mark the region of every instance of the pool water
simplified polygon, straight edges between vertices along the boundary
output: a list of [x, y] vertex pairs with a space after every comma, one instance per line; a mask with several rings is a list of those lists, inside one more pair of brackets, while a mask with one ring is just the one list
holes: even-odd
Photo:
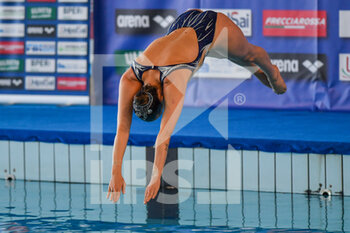
[[158, 197], [158, 201], [153, 201], [146, 205], [143, 204], [144, 187], [127, 186], [127, 193], [116, 205], [105, 199], [107, 185], [97, 185], [18, 181], [12, 182], [0, 180], [0, 232], [88, 232], [191, 232], [195, 231], [224, 232], [350, 232], [350, 197], [333, 196], [328, 198], [295, 194], [269, 193], [263, 192], [217, 191], [182, 189], [178, 192], [174, 190], [163, 190], [162, 195]]

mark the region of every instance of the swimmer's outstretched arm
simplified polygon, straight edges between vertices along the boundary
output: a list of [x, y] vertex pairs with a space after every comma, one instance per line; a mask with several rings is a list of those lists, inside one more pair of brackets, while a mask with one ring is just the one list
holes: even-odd
[[110, 185], [109, 183], [107, 198], [114, 202], [117, 202], [120, 196], [121, 192], [125, 193], [125, 182], [122, 176], [122, 163], [129, 136], [129, 134], [132, 118], [132, 103], [134, 95], [139, 91], [141, 87], [141, 83], [133, 79], [134, 75], [130, 67], [123, 75], [120, 81], [119, 88], [118, 110], [117, 131], [116, 136], [114, 141], [113, 152], [112, 167]]
[[155, 157], [153, 167], [151, 180], [146, 189], [145, 194], [144, 203], [147, 203], [150, 199], [154, 199], [156, 197], [159, 190], [161, 177], [163, 171], [164, 165], [166, 159], [171, 135], [175, 127], [181, 113], [183, 106], [187, 83], [191, 75], [191, 71], [182, 69], [173, 72], [166, 78], [163, 84], [164, 106], [164, 111], [161, 122], [160, 130], [157, 137], [156, 141], [155, 150]]

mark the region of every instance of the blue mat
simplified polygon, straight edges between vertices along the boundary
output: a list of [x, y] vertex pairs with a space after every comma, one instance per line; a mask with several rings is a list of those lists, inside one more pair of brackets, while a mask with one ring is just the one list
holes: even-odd
[[[350, 154], [350, 113], [338, 112], [279, 111], [275, 110], [237, 110], [188, 108], [184, 108], [180, 119], [171, 140], [170, 147], [202, 147], [216, 149], [227, 149], [232, 147], [236, 149], [257, 150], [272, 152], [328, 153]], [[0, 106], [0, 140], [59, 142], [73, 144], [101, 143], [112, 146], [115, 134], [117, 119], [117, 108], [110, 106], [101, 107], [75, 106], [68, 107], [48, 106], [16, 105], [14, 106]], [[134, 116], [129, 141], [129, 145], [148, 146], [153, 146], [159, 129], [160, 120], [151, 123], [143, 122]]]

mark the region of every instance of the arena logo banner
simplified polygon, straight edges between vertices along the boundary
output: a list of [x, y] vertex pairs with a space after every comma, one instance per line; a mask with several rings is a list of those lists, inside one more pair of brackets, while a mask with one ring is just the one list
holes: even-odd
[[0, 77], [0, 89], [5, 90], [20, 90], [24, 89], [24, 84], [23, 77]]
[[52, 41], [27, 41], [26, 44], [26, 54], [29, 55], [55, 55], [56, 53], [56, 42]]
[[350, 81], [350, 54], [339, 54], [339, 79], [342, 81]]
[[62, 6], [58, 7], [58, 19], [61, 20], [87, 20], [88, 18], [88, 7], [72, 6]]
[[25, 81], [25, 89], [28, 90], [34, 90], [51, 91], [55, 90], [55, 77], [53, 76], [26, 76]]
[[29, 37], [41, 37], [54, 38], [56, 35], [56, 26], [54, 25], [27, 25], [26, 31], [26, 35]]
[[327, 81], [327, 58], [325, 54], [299, 54], [277, 53], [270, 53], [271, 62], [278, 67], [280, 71], [283, 78], [291, 79], [296, 80], [301, 79], [312, 80], [316, 80]]
[[24, 63], [23, 59], [0, 59], [0, 72], [23, 72], [24, 68]]
[[34, 20], [55, 20], [57, 16], [56, 8], [52, 7], [27, 7], [27, 19]]
[[167, 29], [175, 20], [177, 16], [177, 10], [161, 9], [117, 9], [115, 12], [115, 19], [116, 33], [121, 34], [131, 35], [144, 34], [162, 34], [166, 33]]
[[263, 10], [263, 36], [277, 36], [300, 37], [327, 37], [327, 15], [326, 11], [299, 10]]
[[58, 59], [57, 62], [57, 72], [60, 73], [86, 73], [87, 71], [87, 61], [84, 59]]
[[76, 42], [70, 41], [68, 42], [58, 42], [57, 49], [57, 54], [60, 55], [83, 56], [86, 56], [87, 54], [88, 47], [87, 42]]
[[25, 10], [24, 6], [0, 6], [0, 19], [5, 20], [23, 20], [25, 17]]
[[339, 37], [342, 38], [350, 38], [350, 29], [349, 25], [350, 19], [350, 10], [340, 10], [339, 13]]
[[87, 38], [88, 34], [88, 25], [84, 24], [59, 24], [58, 27], [58, 37], [61, 38]]
[[30, 58], [26, 59], [26, 72], [37, 73], [54, 73], [55, 71], [55, 63], [56, 65], [55, 59], [28, 59]]
[[82, 77], [58, 77], [57, 80], [57, 90], [72, 91], [86, 91], [87, 86], [87, 82], [86, 78]]
[[0, 37], [24, 37], [24, 24], [16, 23], [0, 23]]
[[249, 9], [201, 9], [204, 10], [211, 10], [222, 13], [229, 17], [242, 31], [244, 35], [244, 36], [248, 37], [252, 36], [252, 11]]
[[17, 55], [24, 54], [24, 42], [8, 41], [0, 41], [0, 54], [3, 55], [11, 55], [9, 54]]

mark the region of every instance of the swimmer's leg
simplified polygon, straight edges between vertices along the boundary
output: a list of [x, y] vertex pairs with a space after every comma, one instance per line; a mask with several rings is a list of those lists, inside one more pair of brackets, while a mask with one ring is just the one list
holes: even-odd
[[215, 37], [209, 54], [213, 52], [215, 57], [221, 56], [221, 58], [227, 58], [231, 61], [246, 68], [254, 73], [262, 83], [273, 88], [276, 93], [280, 94], [286, 92], [286, 86], [277, 67], [272, 64], [266, 51], [262, 48], [249, 43], [244, 36], [241, 30], [225, 15], [218, 12], [217, 19]]
[[266, 86], [270, 88], [272, 88], [268, 80], [267, 76], [258, 66], [253, 63], [249, 62], [245, 62], [241, 60], [233, 59], [233, 57], [227, 56], [229, 55], [224, 56], [219, 53], [215, 50], [211, 50], [208, 54], [209, 57], [212, 57], [222, 59], [229, 59], [230, 61], [239, 65], [246, 68], [247, 69], [252, 73]]

